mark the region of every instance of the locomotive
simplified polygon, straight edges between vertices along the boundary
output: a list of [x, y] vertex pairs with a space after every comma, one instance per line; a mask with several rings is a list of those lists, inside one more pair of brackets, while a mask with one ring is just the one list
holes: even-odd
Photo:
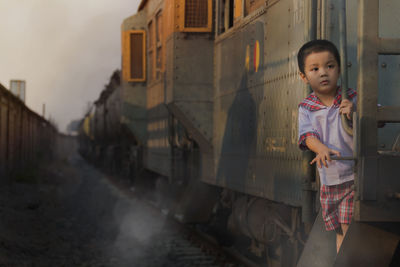
[[[400, 63], [400, 33], [396, 13], [400, 8], [398, 1], [356, 0], [142, 0], [136, 13], [124, 20], [121, 26], [122, 60], [121, 71], [115, 71], [99, 98], [83, 119], [80, 138], [82, 153], [93, 161], [136, 181], [144, 170], [156, 177], [155, 187], [165, 199], [162, 204], [171, 207], [170, 214], [183, 222], [196, 223], [214, 222], [238, 236], [245, 236], [250, 254], [263, 258], [267, 266], [386, 266], [399, 263], [400, 184], [395, 166], [400, 162], [399, 92], [396, 88]], [[314, 38], [330, 40], [341, 47], [344, 57], [342, 68], [342, 85], [358, 89], [357, 111], [353, 122], [354, 156], [349, 159], [356, 161], [355, 200], [355, 215], [341, 252], [335, 256], [334, 234], [324, 231], [319, 212], [319, 181], [315, 167], [309, 165], [313, 153], [300, 151], [298, 147], [297, 119], [298, 105], [311, 91], [299, 79], [296, 54], [303, 43]], [[378, 130], [377, 122], [386, 123], [385, 127]]]
[[20, 171], [25, 169], [36, 163], [38, 159], [42, 159], [51, 153], [57, 132], [56, 128], [47, 120], [28, 108], [21, 99], [14, 95], [0, 83], [0, 176], [2, 184], [11, 182], [13, 177]]

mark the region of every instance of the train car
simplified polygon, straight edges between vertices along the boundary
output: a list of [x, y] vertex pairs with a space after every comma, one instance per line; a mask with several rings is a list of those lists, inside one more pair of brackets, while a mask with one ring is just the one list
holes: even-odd
[[[114, 159], [120, 167], [134, 165], [152, 172], [157, 178], [164, 195], [170, 193], [174, 216], [186, 222], [204, 222], [223, 217], [218, 222], [222, 227], [247, 238], [250, 253], [263, 257], [268, 266], [385, 266], [398, 263], [399, 257], [400, 184], [395, 167], [399, 161], [399, 107], [398, 76], [400, 36], [396, 14], [400, 9], [400, 4], [394, 0], [383, 1], [373, 0], [348, 1], [336, 0], [143, 0], [136, 14], [124, 20], [122, 27], [122, 75], [120, 84], [110, 94], [103, 93], [96, 105], [95, 126], [94, 143], [99, 147], [107, 141], [98, 137], [107, 132], [114, 136], [102, 151], [108, 151], [107, 161]], [[335, 255], [333, 234], [324, 231], [318, 209], [319, 181], [314, 167], [309, 165], [312, 154], [298, 149], [297, 118], [298, 104], [311, 90], [299, 80], [296, 53], [303, 43], [314, 38], [328, 39], [341, 47], [342, 61], [342, 84], [358, 90], [357, 114], [354, 123], [354, 156], [349, 159], [356, 162], [356, 180], [355, 217], [343, 246], [343, 253]], [[107, 113], [113, 103], [118, 106], [111, 114]], [[103, 125], [116, 122], [109, 131]], [[378, 130], [378, 122], [386, 123], [385, 127]]]
[[48, 156], [50, 159], [51, 149], [54, 143], [57, 131], [49, 122], [28, 108], [21, 100], [0, 84], [0, 179], [0, 183], [8, 183], [16, 173], [36, 163], [38, 159]]

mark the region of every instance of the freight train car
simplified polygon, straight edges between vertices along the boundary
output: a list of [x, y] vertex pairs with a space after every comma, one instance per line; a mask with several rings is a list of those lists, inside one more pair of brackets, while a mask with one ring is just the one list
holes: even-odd
[[0, 183], [7, 183], [12, 176], [17, 172], [36, 163], [39, 158], [42, 158], [50, 153], [57, 131], [49, 122], [28, 108], [21, 100], [0, 84], [0, 179]]
[[[158, 177], [157, 184], [164, 195], [170, 194], [174, 209], [170, 212], [185, 222], [211, 222], [246, 238], [250, 253], [263, 257], [268, 266], [378, 266], [386, 266], [398, 263], [399, 252], [400, 188], [396, 167], [399, 162], [399, 105], [398, 76], [400, 36], [396, 14], [400, 9], [398, 1], [362, 0], [358, 1], [324, 0], [143, 0], [136, 14], [123, 21], [122, 28], [122, 75], [120, 84], [110, 81], [113, 89], [107, 88], [96, 103], [94, 119], [92, 151], [120, 170], [134, 166], [133, 170], [149, 170]], [[341, 47], [342, 61], [342, 85], [358, 89], [358, 102], [353, 131], [354, 141], [354, 156], [347, 159], [356, 162], [356, 180], [355, 217], [343, 246], [343, 252], [335, 257], [334, 234], [322, 230], [322, 221], [318, 214], [319, 181], [314, 168], [309, 163], [313, 154], [298, 150], [297, 105], [311, 91], [299, 79], [296, 56], [299, 47], [309, 39], [329, 39]], [[111, 139], [97, 137], [111, 131], [116, 135]], [[385, 122], [386, 126], [378, 131], [376, 122]], [[116, 120], [116, 124], [108, 130], [106, 125]], [[137, 178], [135, 171], [126, 173]], [[120, 108], [112, 110], [112, 102]]]

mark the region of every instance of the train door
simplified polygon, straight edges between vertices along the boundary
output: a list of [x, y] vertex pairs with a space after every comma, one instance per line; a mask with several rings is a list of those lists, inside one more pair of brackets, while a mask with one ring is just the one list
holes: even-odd
[[[306, 261], [305, 257], [300, 259], [298, 266], [321, 266], [321, 261], [326, 266], [398, 266], [399, 262], [400, 218], [400, 184], [398, 167], [400, 163], [400, 149], [399, 145], [400, 127], [400, 92], [398, 88], [400, 81], [398, 73], [400, 66], [400, 39], [399, 20], [397, 15], [400, 10], [400, 2], [396, 0], [361, 0], [357, 1], [344, 1], [347, 21], [347, 64], [342, 71], [347, 71], [349, 75], [349, 87], [357, 89], [358, 96], [357, 111], [353, 122], [354, 154], [353, 159], [356, 163], [354, 214], [353, 219], [338, 255], [325, 244], [329, 238], [326, 234], [315, 235], [311, 233], [309, 239], [316, 237], [312, 250], [317, 249], [319, 254], [315, 257], [310, 257], [311, 261]], [[340, 6], [342, 0], [324, 0], [319, 2], [322, 8], [321, 18], [320, 37], [330, 39], [339, 45], [341, 31], [338, 26], [338, 17], [343, 10]], [[377, 128], [384, 124], [384, 128]], [[304, 251], [308, 250], [307, 244]]]
[[[400, 133], [400, 94], [398, 87], [400, 80], [398, 73], [400, 65], [400, 32], [398, 26], [399, 20], [396, 15], [400, 10], [400, 2], [393, 0], [384, 1], [374, 0], [360, 0], [359, 5], [358, 22], [359, 26], [358, 35], [358, 52], [359, 56], [357, 125], [355, 139], [357, 170], [354, 218], [355, 220], [350, 226], [348, 235], [335, 262], [335, 266], [385, 266], [394, 265], [393, 261], [398, 261], [400, 233], [400, 182], [399, 177], [400, 149], [397, 143]], [[393, 257], [395, 253], [397, 247], [397, 259]], [[380, 130], [377, 126], [383, 126]]]

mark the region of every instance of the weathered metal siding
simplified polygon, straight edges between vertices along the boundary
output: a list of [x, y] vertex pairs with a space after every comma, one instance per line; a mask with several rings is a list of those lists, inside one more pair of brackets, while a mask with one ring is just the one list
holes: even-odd
[[[165, 79], [164, 75], [165, 63], [165, 38], [164, 31], [156, 30], [157, 24], [157, 14], [162, 14], [163, 22], [168, 18], [164, 14], [165, 1], [157, 0], [147, 2], [147, 25], [152, 24], [152, 30], [148, 30], [147, 51], [148, 72], [147, 89], [147, 142], [144, 154], [144, 163], [145, 167], [164, 176], [171, 177], [172, 169], [172, 163], [171, 148], [168, 141], [168, 111], [165, 105]], [[157, 66], [157, 58], [161, 59], [161, 66]], [[157, 54], [160, 50], [161, 48], [161, 54]]]
[[297, 106], [307, 93], [307, 89], [298, 78], [297, 61], [296, 57], [298, 49], [305, 41], [308, 33], [305, 29], [305, 14], [307, 6], [304, 1], [281, 0], [274, 2], [271, 6], [264, 8], [247, 18], [248, 24], [235, 26], [217, 39], [215, 47], [215, 93], [214, 116], [214, 137], [215, 177], [203, 177], [204, 181], [223, 186], [246, 193], [297, 206], [301, 206], [302, 190], [302, 181], [311, 174], [308, 165], [309, 157], [297, 148]]
[[200, 146], [201, 150], [210, 150], [212, 141], [213, 87], [213, 42], [210, 38], [209, 34], [198, 34], [174, 33], [167, 41], [167, 48], [166, 57], [167, 61], [166, 76], [166, 102], [174, 116], [177, 117]]
[[[134, 82], [136, 83], [127, 82], [121, 79], [121, 86], [118, 90], [117, 94], [121, 99], [121, 116], [118, 121], [133, 133], [138, 142], [145, 144], [147, 136], [146, 125], [146, 82]], [[134, 30], [147, 30], [147, 9], [144, 9], [132, 16], [125, 19], [121, 27], [121, 31]], [[149, 77], [147, 72], [146, 77]]]
[[[8, 174], [20, 171], [29, 164], [31, 164], [46, 152], [49, 152], [52, 144], [53, 137], [56, 132], [54, 128], [49, 123], [27, 108], [22, 101], [15, 96], [8, 90], [0, 84], [0, 183], [6, 182], [5, 178]], [[28, 130], [31, 120], [36, 120], [40, 127], [35, 134], [39, 138], [32, 139], [32, 134]], [[37, 152], [42, 152], [41, 154]]]
[[[378, 65], [379, 70], [378, 99], [378, 103], [384, 106], [400, 106], [400, 92], [399, 88], [400, 82], [400, 55], [380, 55]], [[400, 10], [400, 1], [392, 0], [386, 0], [384, 1], [379, 1], [379, 37], [384, 38], [391, 38], [396, 39], [400, 38], [400, 32], [399, 28], [400, 24], [400, 19], [398, 15]], [[378, 145], [381, 150], [391, 150], [398, 135], [400, 135], [400, 123], [387, 123], [384, 128], [378, 129]]]

